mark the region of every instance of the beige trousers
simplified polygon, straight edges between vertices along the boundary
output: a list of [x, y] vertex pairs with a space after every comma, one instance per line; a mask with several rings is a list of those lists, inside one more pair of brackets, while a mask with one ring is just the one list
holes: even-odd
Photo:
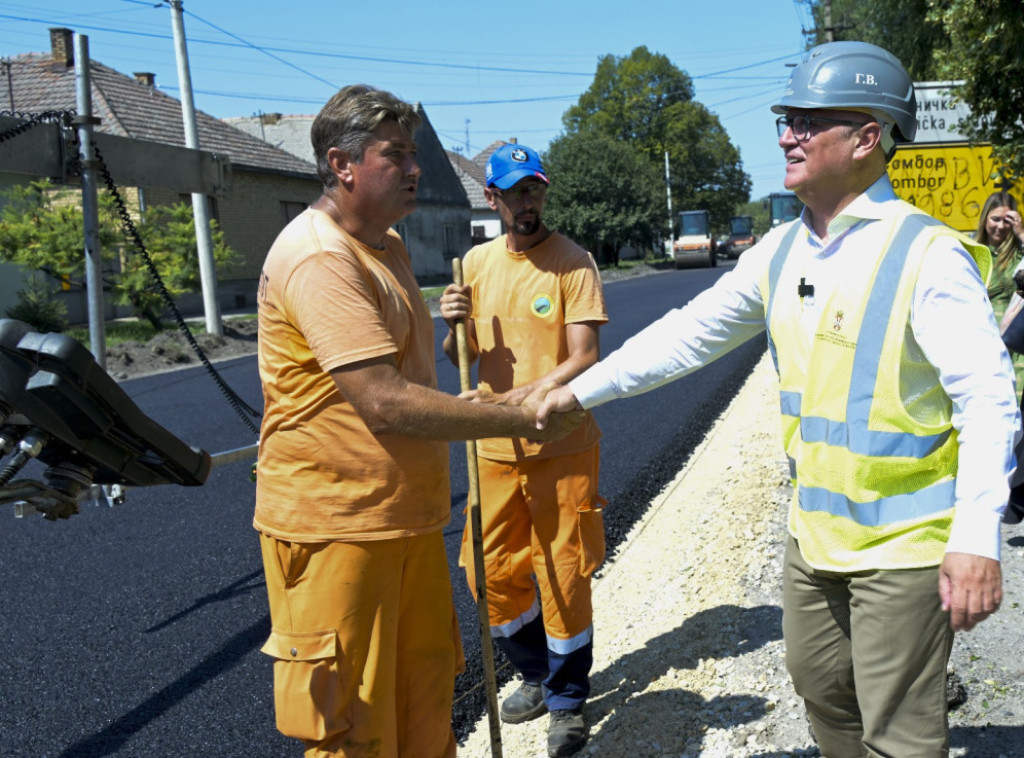
[[912, 570], [870, 571], [844, 574], [815, 570], [803, 560], [796, 540], [789, 538], [785, 557], [783, 623], [787, 665], [797, 693], [804, 699], [814, 734], [824, 758], [946, 758], [949, 747], [946, 688], [946, 672], [954, 635], [947, 614], [940, 609], [937, 567]]

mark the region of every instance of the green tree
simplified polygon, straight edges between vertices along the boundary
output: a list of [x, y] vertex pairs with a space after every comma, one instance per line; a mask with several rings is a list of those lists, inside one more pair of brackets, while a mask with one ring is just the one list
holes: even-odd
[[731, 143], [717, 116], [695, 100], [692, 79], [666, 57], [640, 46], [625, 57], [606, 55], [600, 58], [592, 85], [562, 117], [568, 135], [594, 133], [631, 145], [644, 156], [659, 176], [663, 175], [666, 151], [669, 157], [673, 207], [680, 210], [705, 209], [711, 211], [714, 227], [724, 226], [733, 207], [749, 199], [750, 178], [743, 170], [739, 152]]
[[[949, 48], [948, 34], [941, 23], [929, 17], [929, 6], [936, 4], [930, 0], [893, 0], [884, 2], [857, 0], [830, 0], [832, 33], [835, 40], [852, 40], [869, 42], [889, 50], [899, 58], [914, 81], [929, 81], [937, 79], [937, 65], [932, 51]], [[827, 41], [828, 24], [825, 15], [825, 2], [821, 0], [804, 0], [810, 5], [815, 22], [815, 32], [808, 38], [808, 45], [813, 46]]]
[[756, 237], [760, 238], [771, 229], [771, 216], [769, 206], [769, 198], [766, 196], [761, 199], [742, 204], [737, 210], [735, 214], [740, 216], [747, 215], [752, 217], [753, 221], [753, 231]]
[[959, 126], [972, 141], [991, 142], [995, 156], [1003, 163], [1005, 173], [1012, 177], [1024, 176], [1024, 124], [1021, 117], [1024, 110], [1024, 11], [1019, 0], [929, 0], [929, 19], [940, 23], [949, 35], [950, 45], [945, 51], [935, 51], [939, 79], [961, 81], [962, 85], [953, 90], [953, 94], [969, 106], [973, 117]]
[[6, 317], [20, 321], [30, 325], [40, 332], [62, 332], [68, 327], [67, 310], [65, 302], [54, 298], [57, 288], [52, 278], [33, 272], [25, 279], [24, 286], [17, 292], [18, 303], [4, 310]]
[[[55, 188], [43, 179], [25, 186], [16, 186], [4, 193], [5, 204], [0, 212], [0, 260], [19, 264], [30, 270], [40, 271], [71, 287], [83, 287], [85, 278], [84, 245], [84, 227], [79, 191]], [[151, 271], [140, 254], [126, 241], [113, 198], [105, 191], [98, 194], [99, 240], [104, 276], [104, 289], [116, 305], [130, 306], [139, 317], [147, 320], [158, 330], [162, 328], [162, 314], [165, 304], [155, 285]], [[200, 285], [197, 247], [191, 208], [183, 202], [173, 206], [154, 206], [135, 224], [140, 237], [167, 292], [173, 297], [198, 289]], [[223, 235], [213, 223], [214, 263], [219, 267], [231, 262], [233, 251], [223, 242]]]
[[630, 145], [601, 134], [566, 134], [553, 141], [544, 157], [545, 168], [551, 181], [545, 209], [545, 223], [590, 249], [601, 262], [618, 263], [618, 254], [624, 243], [644, 247], [653, 246], [667, 228], [664, 183], [659, 173], [643, 155]]

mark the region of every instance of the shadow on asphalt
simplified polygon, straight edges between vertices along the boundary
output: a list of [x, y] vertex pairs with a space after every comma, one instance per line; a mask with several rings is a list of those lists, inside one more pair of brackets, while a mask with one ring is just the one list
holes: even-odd
[[71, 745], [60, 754], [59, 758], [99, 758], [115, 753], [138, 732], [144, 729], [205, 685], [239, 664], [252, 650], [260, 648], [269, 636], [271, 626], [268, 613], [255, 623], [227, 640], [220, 648], [177, 679], [153, 694], [138, 706], [113, 721], [102, 730]]
[[262, 569], [257, 569], [222, 589], [198, 599], [189, 607], [146, 629], [144, 633], [155, 633], [169, 626], [208, 605], [229, 600], [240, 595], [246, 595], [255, 590], [265, 587]]
[[1021, 749], [1024, 745], [1024, 726], [996, 726], [964, 727], [952, 727], [950, 734], [950, 747], [963, 748], [968, 752], [963, 753], [963, 758], [1007, 758], [1022, 755]]

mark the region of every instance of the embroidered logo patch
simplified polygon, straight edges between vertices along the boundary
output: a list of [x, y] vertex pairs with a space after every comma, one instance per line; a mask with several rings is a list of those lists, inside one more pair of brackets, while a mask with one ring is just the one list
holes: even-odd
[[538, 317], [545, 318], [549, 317], [554, 311], [554, 306], [552, 298], [547, 293], [542, 293], [535, 296], [531, 303], [531, 312]]
[[836, 310], [835, 317], [833, 325], [833, 329], [837, 332], [841, 330], [844, 316], [844, 312], [841, 310]]
[[510, 153], [510, 157], [513, 161], [520, 162], [525, 162], [528, 160], [528, 156], [526, 152], [521, 148], [516, 148]]

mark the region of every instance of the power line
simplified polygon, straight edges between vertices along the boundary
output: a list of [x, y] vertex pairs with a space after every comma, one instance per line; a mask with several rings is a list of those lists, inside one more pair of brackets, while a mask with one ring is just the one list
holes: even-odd
[[[292, 54], [341, 60], [352, 60], [365, 62], [495, 73], [529, 74], [555, 76], [593, 77], [595, 72], [557, 71], [541, 69], [529, 69], [440, 62], [349, 54], [280, 47], [267, 47], [254, 44], [186, 10], [185, 13], [238, 42], [229, 42], [190, 37], [190, 43], [221, 47], [236, 48], [240, 47], [260, 52], [286, 65], [332, 86], [337, 86], [279, 57], [276, 53]], [[92, 31], [99, 31], [132, 36], [170, 40], [170, 36], [163, 33], [132, 31], [88, 24], [78, 24], [80, 28]], [[794, 57], [787, 55], [706, 74], [691, 75], [691, 79], [706, 79], [737, 71], [753, 68]], [[60, 22], [37, 18], [0, 14], [0, 18], [52, 25]], [[130, 0], [135, 3], [158, 7], [165, 4]]]
[[265, 49], [250, 43], [238, 36], [188, 11], [184, 11], [188, 15], [198, 20], [216, 30], [240, 42], [245, 46], [262, 53], [266, 55], [274, 60], [287, 66], [314, 79], [337, 89], [338, 85], [296, 65]]
[[[292, 102], [310, 104], [323, 104], [323, 98], [304, 98], [291, 95], [287, 96], [276, 96], [259, 93], [232, 92], [198, 89], [194, 89], [194, 93], [211, 96], [236, 99], [259, 100], [265, 100], [279, 102]], [[459, 101], [447, 101], [421, 102], [424, 107], [515, 104], [520, 103], [574, 100], [578, 98], [578, 93], [546, 97], [507, 99], [503, 100]], [[159, 87], [163, 91], [178, 92], [178, 87], [168, 85]]]
[[794, 53], [767, 60], [745, 65], [707, 74], [699, 75], [691, 75], [691, 79], [704, 79], [718, 76], [736, 71], [745, 70], [752, 68], [793, 58], [796, 54]]
[[[290, 48], [256, 46], [249, 43], [236, 43], [213, 40], [206, 40], [194, 37], [189, 40], [191, 44], [200, 44], [220, 47], [253, 49], [267, 54], [276, 53], [296, 54], [322, 58], [437, 68], [475, 71], [481, 72], [593, 77], [593, 72], [551, 71], [547, 70], [487, 66], [472, 64], [444, 63], [438, 62], [368, 56], [353, 55], [331, 52], [323, 52]], [[79, 27], [87, 30], [168, 40], [170, 37], [166, 34], [124, 30], [80, 23]], [[60, 22], [50, 21], [43, 19], [0, 14], [0, 18], [52, 25]], [[225, 31], [229, 36], [240, 39]]]

